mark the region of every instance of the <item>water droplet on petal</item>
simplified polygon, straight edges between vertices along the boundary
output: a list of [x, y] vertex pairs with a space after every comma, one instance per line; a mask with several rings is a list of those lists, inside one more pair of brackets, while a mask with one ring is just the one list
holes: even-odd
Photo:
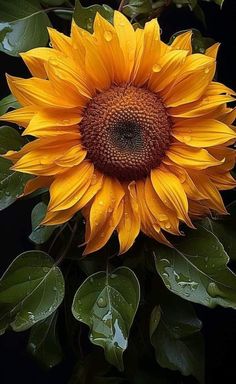
[[107, 42], [110, 42], [112, 39], [112, 33], [109, 31], [105, 31], [104, 33], [104, 37]]
[[158, 216], [158, 220], [160, 221], [164, 221], [169, 219], [168, 218], [167, 215], [163, 214], [159, 214]]
[[210, 69], [208, 68], [207, 68], [204, 70], [205, 74], [209, 73]]
[[183, 139], [184, 142], [187, 143], [191, 141], [191, 136], [184, 136]]
[[154, 64], [152, 68], [153, 72], [156, 73], [160, 71], [161, 70], [161, 66], [158, 64]]

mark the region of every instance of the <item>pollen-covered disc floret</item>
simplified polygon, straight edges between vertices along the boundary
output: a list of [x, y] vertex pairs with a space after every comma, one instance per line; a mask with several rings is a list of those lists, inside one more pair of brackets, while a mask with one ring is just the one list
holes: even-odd
[[154, 19], [146, 23], [143, 29], [134, 27], [124, 15], [115, 11], [112, 24], [96, 13], [92, 34], [80, 28], [73, 21], [70, 38], [53, 29], [49, 29], [51, 48], [36, 48], [21, 54], [33, 77], [26, 79], [7, 76], [10, 88], [22, 107], [4, 115], [0, 119], [16, 123], [25, 128], [24, 134], [37, 138], [27, 143], [20, 151], [10, 151], [4, 156], [13, 162], [12, 170], [36, 176], [27, 182], [24, 193], [28, 194], [39, 188], [48, 188], [51, 195], [43, 225], [59, 225], [69, 220], [81, 209], [86, 225], [84, 254], [95, 252], [105, 245], [115, 230], [119, 239], [120, 253], [124, 253], [132, 246], [140, 231], [160, 242], [170, 245], [165, 233], [179, 235], [186, 227], [179, 228], [181, 222], [193, 228], [192, 220], [214, 212], [225, 214], [226, 210], [219, 191], [233, 188], [236, 184], [230, 172], [235, 165], [235, 151], [232, 145], [236, 139], [235, 129], [232, 125], [236, 115], [236, 111], [227, 104], [235, 100], [234, 92], [222, 84], [213, 81], [216, 65], [217, 43], [207, 49], [204, 54], [192, 53], [191, 31], [181, 33], [169, 46], [161, 41], [159, 23]]
[[87, 151], [87, 156], [93, 163], [97, 169], [106, 174], [111, 176], [115, 176], [120, 180], [125, 180], [130, 181], [140, 179], [148, 175], [152, 169], [156, 167], [160, 164], [163, 157], [171, 142], [171, 120], [162, 101], [158, 95], [145, 88], [139, 88], [132, 86], [112, 86], [110, 89], [95, 96], [89, 103], [84, 113], [83, 118], [80, 124], [80, 131], [82, 135], [82, 141]]

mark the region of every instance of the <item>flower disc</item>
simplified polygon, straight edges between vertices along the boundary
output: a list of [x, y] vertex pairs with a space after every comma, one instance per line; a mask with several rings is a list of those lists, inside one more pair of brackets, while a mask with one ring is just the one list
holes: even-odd
[[144, 177], [149, 174], [151, 170], [159, 165], [164, 155], [170, 144], [171, 138], [171, 121], [161, 100], [158, 95], [144, 88], [139, 88], [132, 86], [112, 86], [110, 89], [97, 95], [91, 100], [86, 109], [80, 127], [80, 131], [82, 134], [82, 141], [87, 151], [88, 157], [93, 163], [97, 169], [106, 174], [116, 177], [121, 180], [136, 180]]

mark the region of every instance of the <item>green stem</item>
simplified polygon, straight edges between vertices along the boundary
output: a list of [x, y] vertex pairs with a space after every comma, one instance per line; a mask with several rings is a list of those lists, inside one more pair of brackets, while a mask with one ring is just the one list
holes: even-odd
[[56, 260], [55, 265], [59, 265], [64, 259], [70, 248], [72, 243], [77, 230], [77, 222], [75, 222], [73, 227], [72, 230], [71, 235], [67, 244], [67, 245], [59, 258]]
[[125, 4], [125, 1], [127, 0], [121, 0], [120, 4], [118, 8], [118, 11], [121, 12], [122, 12], [123, 8]]

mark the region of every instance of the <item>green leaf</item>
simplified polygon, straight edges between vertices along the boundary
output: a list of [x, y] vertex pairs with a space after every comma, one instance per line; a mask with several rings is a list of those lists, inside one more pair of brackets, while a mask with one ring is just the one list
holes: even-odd
[[42, 0], [41, 3], [54, 7], [55, 6], [59, 6], [66, 2], [66, 0]]
[[183, 6], [187, 6], [189, 7], [191, 11], [195, 8], [197, 4], [197, 0], [173, 0], [173, 1], [179, 9], [180, 8]]
[[17, 130], [11, 127], [7, 126], [1, 126], [0, 129], [0, 154], [4, 154], [5, 153], [9, 150], [19, 150], [25, 143], [25, 139], [19, 134]]
[[[105, 360], [103, 355], [99, 349], [95, 349], [95, 350], [88, 354], [83, 358], [79, 360], [75, 367], [71, 378], [68, 384], [123, 384], [123, 383], [127, 384], [127, 380], [120, 377], [109, 377], [112, 366]], [[93, 368], [91, 371], [91, 366]]]
[[230, 215], [224, 217], [206, 218], [201, 222], [202, 226], [203, 226], [210, 231], [217, 237], [224, 247], [225, 250], [232, 260], [236, 260], [236, 239], [235, 235], [236, 221], [236, 200], [229, 205], [228, 204], [227, 209]]
[[184, 376], [193, 375], [201, 382], [203, 381], [204, 373], [204, 348], [203, 339], [201, 333], [199, 332], [201, 328], [201, 321], [197, 318], [194, 310], [190, 303], [182, 300], [174, 295], [164, 295], [165, 299], [160, 305], [155, 307], [152, 312], [150, 322], [150, 336], [151, 342], [155, 350], [156, 359], [161, 367], [173, 370], [179, 370]]
[[52, 226], [46, 226], [40, 225], [46, 214], [47, 210], [47, 206], [44, 202], [40, 202], [33, 208], [31, 216], [32, 226], [32, 232], [29, 237], [30, 240], [39, 245], [45, 243], [50, 237], [54, 231], [57, 227], [56, 225]]
[[73, 16], [75, 21], [78, 26], [89, 31], [89, 32], [93, 32], [93, 24], [97, 11], [101, 15], [107, 20], [112, 23], [113, 21], [114, 10], [112, 8], [105, 4], [101, 5], [94, 5], [87, 7], [83, 7], [80, 2], [81, 1], [77, 0], [75, 6], [74, 14]]
[[127, 16], [133, 19], [140, 15], [147, 14], [151, 13], [152, 9], [152, 1], [150, 0], [128, 0], [130, 1], [126, 2], [122, 9], [122, 12]]
[[29, 328], [37, 322], [46, 318], [52, 314], [62, 302], [64, 295], [64, 281], [62, 273], [58, 267], [54, 265], [54, 260], [47, 254], [41, 251], [29, 251], [23, 253], [16, 258], [5, 272], [0, 281], [0, 334], [3, 334], [9, 326], [15, 331], [23, 331]]
[[[8, 160], [0, 157], [0, 210], [4, 209], [10, 205], [23, 193], [24, 187], [26, 183], [32, 176], [30, 175], [10, 170], [12, 163]], [[25, 144], [25, 140], [17, 131], [17, 130], [8, 126], [2, 126], [0, 129], [0, 154], [3, 154], [12, 149], [14, 150], [18, 150]]]
[[139, 283], [133, 271], [126, 267], [119, 267], [110, 274], [104, 271], [98, 272], [87, 278], [79, 288], [75, 294], [72, 306], [72, 313], [76, 319], [86, 324], [90, 327], [90, 340], [95, 344], [104, 348], [105, 356], [109, 363], [116, 366], [119, 370], [123, 370], [123, 351], [127, 348], [129, 331], [134, 319], [138, 307], [140, 296], [140, 290]]
[[225, 0], [213, 0], [214, 2], [222, 8], [224, 1]]
[[32, 326], [28, 343], [28, 349], [31, 354], [37, 359], [42, 366], [46, 368], [51, 368], [60, 363], [63, 357], [63, 353], [58, 337], [56, 328], [57, 318], [58, 313], [56, 311], [45, 319]]
[[27, 181], [33, 177], [31, 175], [18, 172], [9, 170], [12, 165], [10, 161], [0, 157], [0, 211], [6, 208], [16, 201], [17, 198], [21, 196], [24, 190], [24, 187]]
[[156, 256], [156, 267], [158, 272], [168, 289], [174, 293], [185, 299], [211, 307], [218, 305], [226, 307], [236, 308], [236, 276], [227, 266], [229, 258], [222, 245], [215, 235], [204, 228], [199, 226], [196, 230], [189, 230], [184, 238], [180, 239], [174, 248], [172, 248], [158, 244], [154, 252]]
[[47, 46], [48, 38], [47, 26], [51, 25], [50, 21], [44, 10], [40, 7], [39, 1], [35, 0], [16, 0], [12, 1], [0, 0], [0, 50], [12, 56], [18, 56], [20, 52], [24, 52], [35, 47], [42, 46]]
[[6, 113], [10, 108], [16, 109], [20, 107], [20, 105], [16, 100], [15, 96], [14, 96], [11, 94], [0, 100], [0, 115], [2, 115]]
[[204, 12], [199, 4], [198, 4], [194, 7], [194, 11], [193, 9], [195, 15], [197, 19], [201, 21], [205, 28], [207, 28], [205, 13]]
[[52, 12], [56, 14], [59, 17], [65, 20], [70, 20], [70, 22], [73, 16], [74, 10], [66, 9], [61, 9], [57, 8], [59, 9], [54, 9]]

